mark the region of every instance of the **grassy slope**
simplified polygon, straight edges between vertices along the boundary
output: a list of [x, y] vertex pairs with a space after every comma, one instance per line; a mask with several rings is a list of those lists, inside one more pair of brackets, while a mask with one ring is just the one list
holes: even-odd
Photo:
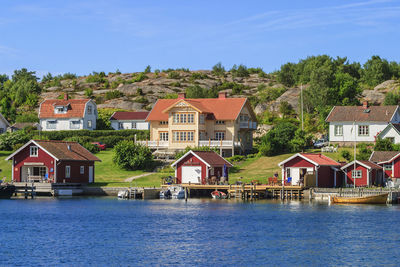
[[2, 172], [0, 172], [0, 178], [6, 177], [6, 181], [11, 181], [11, 174], [12, 166], [11, 161], [5, 161], [5, 158], [9, 156], [12, 152], [6, 151], [0, 151], [0, 170], [1, 168]]

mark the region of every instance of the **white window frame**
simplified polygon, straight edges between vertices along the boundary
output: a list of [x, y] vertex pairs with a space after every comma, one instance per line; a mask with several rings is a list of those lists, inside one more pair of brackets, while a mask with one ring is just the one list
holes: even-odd
[[205, 115], [204, 114], [200, 114], [199, 120], [200, 124], [205, 124]]
[[175, 123], [179, 123], [179, 122], [180, 118], [179, 120], [180, 117], [178, 113], [173, 113], [173, 122]]
[[70, 122], [70, 129], [80, 129], [80, 124], [81, 124], [79, 120], [73, 120], [71, 121]]
[[84, 166], [80, 166], [80, 174], [84, 174], [85, 172], [85, 167]]
[[215, 132], [215, 139], [218, 140], [225, 140], [225, 132], [224, 132], [219, 131]]
[[159, 135], [159, 140], [162, 141], [168, 141], [169, 133], [167, 132], [160, 132]]
[[358, 125], [358, 136], [369, 136], [369, 125]]
[[334, 135], [337, 136], [343, 136], [343, 125], [335, 125], [334, 128]]
[[136, 122], [132, 122], [131, 124], [131, 128], [134, 129], [138, 128], [137, 127], [137, 123]]
[[88, 115], [91, 115], [92, 113], [92, 106], [90, 105], [88, 105], [87, 110]]
[[46, 123], [46, 128], [49, 129], [57, 129], [57, 120], [47, 120]]
[[30, 157], [38, 157], [38, 149], [40, 149], [36, 146], [30, 146]]
[[71, 176], [71, 166], [67, 165], [66, 167], [65, 165], [65, 178], [70, 178]]
[[352, 178], [355, 179], [361, 179], [362, 177], [362, 170], [352, 170], [351, 172], [352, 174]]
[[219, 120], [215, 121], [215, 124], [218, 125], [224, 125], [225, 123], [226, 122], [222, 120]]
[[188, 113], [187, 116], [187, 123], [192, 124], [194, 123], [194, 113]]
[[87, 126], [88, 128], [92, 128], [92, 120], [88, 120], [87, 122]]
[[383, 169], [385, 170], [392, 171], [393, 167], [392, 163], [388, 163], [390, 164], [383, 164]]

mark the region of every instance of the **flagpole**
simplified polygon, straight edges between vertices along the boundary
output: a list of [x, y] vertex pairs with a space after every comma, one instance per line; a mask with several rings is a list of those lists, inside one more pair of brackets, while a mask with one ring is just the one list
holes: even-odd
[[303, 116], [303, 87], [301, 83], [301, 119], [302, 127], [302, 131], [304, 131], [304, 127]]
[[354, 188], [356, 188], [356, 172], [355, 174], [356, 168], [356, 131], [357, 133], [356, 129], [355, 120], [353, 124], [354, 130], [354, 139], [355, 137], [354, 142], [354, 176], [353, 180]]

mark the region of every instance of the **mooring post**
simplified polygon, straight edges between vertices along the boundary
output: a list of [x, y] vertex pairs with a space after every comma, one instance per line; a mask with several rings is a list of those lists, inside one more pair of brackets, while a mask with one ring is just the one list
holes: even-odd
[[185, 202], [187, 202], [188, 196], [187, 187], [185, 187]]
[[28, 194], [27, 187], [28, 189], [27, 184], [27, 182], [25, 185], [24, 194], [24, 198], [27, 199], [28, 198]]

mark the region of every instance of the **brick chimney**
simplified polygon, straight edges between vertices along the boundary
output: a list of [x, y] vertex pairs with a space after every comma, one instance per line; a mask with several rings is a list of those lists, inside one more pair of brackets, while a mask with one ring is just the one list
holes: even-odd
[[178, 99], [185, 99], [186, 97], [186, 93], [178, 93]]
[[227, 97], [227, 92], [219, 92], [218, 97], [218, 98], [222, 99], [226, 99]]
[[363, 103], [363, 109], [367, 109], [368, 107], [368, 103], [369, 102], [365, 101]]
[[68, 100], [69, 98], [68, 93], [64, 93], [64, 100]]

